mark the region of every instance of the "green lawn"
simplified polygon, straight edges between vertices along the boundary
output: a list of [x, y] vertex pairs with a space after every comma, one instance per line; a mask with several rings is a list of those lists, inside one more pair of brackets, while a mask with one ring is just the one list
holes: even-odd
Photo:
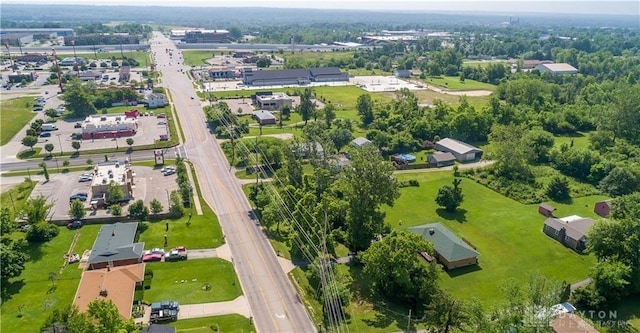
[[[206, 259], [189, 259], [185, 261], [171, 262], [155, 262], [146, 264], [146, 271], [153, 270], [153, 277], [150, 289], [144, 290], [144, 301], [155, 302], [168, 299], [177, 301], [183, 304], [192, 304], [233, 300], [243, 294], [232, 264], [225, 260], [217, 258], [208, 258]], [[211, 290], [204, 290], [203, 286], [207, 283], [211, 285]]]
[[458, 76], [444, 76], [442, 77], [429, 77], [423, 81], [427, 83], [435, 85], [452, 90], [462, 91], [471, 90], [488, 90], [492, 91], [495, 90], [496, 86], [488, 83], [485, 83], [469, 79], [465, 79], [465, 81], [461, 82]]
[[0, 195], [0, 206], [3, 208], [9, 208], [15, 217], [18, 212], [22, 211], [25, 202], [29, 197], [32, 191], [36, 184], [36, 182], [27, 182], [25, 181], [10, 189]]
[[[1, 311], [3, 315], [0, 328], [1, 332], [23, 332], [28, 333], [37, 332], [47, 317], [56, 308], [60, 308], [72, 303], [82, 272], [78, 267], [77, 263], [68, 265], [61, 274], [60, 270], [63, 263], [63, 255], [68, 251], [75, 233], [79, 232], [79, 238], [72, 252], [81, 254], [85, 249], [91, 249], [100, 225], [86, 225], [76, 231], [60, 228], [60, 234], [50, 242], [30, 246], [28, 253], [31, 259], [25, 266], [25, 269], [19, 277], [10, 279], [8, 284], [2, 286], [3, 291]], [[58, 279], [55, 283], [56, 287], [52, 289], [52, 283], [49, 279], [49, 271], [58, 274]]]
[[184, 60], [184, 64], [189, 66], [193, 66], [210, 65], [204, 61], [213, 58], [215, 54], [220, 54], [220, 52], [209, 51], [197, 50], [186, 50], [182, 52]]
[[374, 69], [368, 70], [364, 68], [359, 68], [357, 69], [348, 69], [347, 72], [350, 76], [363, 76], [380, 75], [385, 76], [394, 74], [391, 72], [387, 72], [381, 69]]
[[285, 59], [286, 63], [300, 65], [301, 68], [324, 67], [330, 66], [329, 62], [335, 62], [331, 66], [336, 66], [336, 62], [342, 61], [349, 62], [353, 58], [354, 52], [349, 51], [343, 52], [317, 52], [304, 51], [292, 53], [290, 52], [285, 52], [277, 56]]
[[472, 68], [482, 67], [482, 68], [486, 67], [490, 64], [500, 63], [506, 65], [507, 65], [507, 61], [503, 60], [464, 60], [462, 65], [464, 66], [462, 67], [474, 67]]
[[34, 104], [34, 97], [22, 97], [20, 98], [11, 99], [0, 102], [0, 145], [5, 145], [37, 114], [31, 110]]
[[[475, 246], [481, 254], [478, 266], [463, 268], [442, 275], [441, 285], [455, 296], [466, 299], [473, 297], [485, 302], [485, 306], [490, 306], [501, 300], [500, 284], [512, 278], [524, 283], [529, 273], [537, 272], [559, 281], [576, 282], [586, 278], [595, 261], [592, 256], [577, 254], [542, 233], [543, 217], [537, 213], [537, 204], [525, 205], [512, 200], [468, 179], [463, 179], [461, 186], [466, 200], [455, 214], [449, 214], [438, 208], [434, 201], [438, 188], [445, 184], [450, 184], [452, 180], [452, 172], [430, 172], [397, 175], [399, 180], [404, 181], [415, 179], [420, 182], [420, 187], [410, 187], [401, 189], [401, 196], [394, 207], [386, 209], [387, 213], [386, 221], [394, 228], [405, 229], [412, 226], [435, 222], [443, 223], [458, 235], [466, 239]], [[596, 217], [592, 211], [593, 203], [604, 198], [600, 195], [575, 199], [572, 204], [556, 204], [558, 216], [577, 214], [586, 217]]]
[[573, 146], [577, 148], [588, 149], [590, 144], [589, 139], [589, 132], [577, 132], [576, 134], [563, 136], [556, 136], [554, 146], [558, 148], [563, 144], [571, 145], [572, 140], [573, 142]]
[[[202, 199], [200, 199], [203, 215], [197, 215], [194, 208], [190, 225], [186, 223], [189, 219], [189, 208], [186, 208], [185, 216], [178, 219], [168, 219], [148, 222], [149, 228], [140, 234], [139, 241], [145, 242], [145, 248], [168, 248], [164, 246], [164, 235], [167, 235], [169, 248], [176, 246], [184, 246], [188, 249], [193, 249], [216, 248], [223, 244], [222, 230], [215, 214], [211, 208]], [[169, 224], [169, 231], [165, 230], [167, 221]], [[199, 198], [203, 198], [199, 192]]]
[[256, 329], [248, 318], [235, 314], [230, 315], [216, 316], [191, 319], [178, 320], [180, 321], [166, 324], [175, 327], [178, 333], [182, 332], [195, 333], [210, 333], [214, 332], [211, 327], [215, 324], [218, 328], [218, 332], [243, 332], [245, 333], [256, 332]]
[[[151, 65], [151, 59], [148, 51], [125, 51], [122, 53], [119, 51], [115, 51], [113, 52], [91, 53], [87, 53], [79, 54], [78, 56], [86, 58], [90, 62], [93, 60], [100, 59], [112, 59], [112, 57], [116, 57], [116, 59], [121, 60], [123, 55], [127, 58], [132, 58], [138, 62], [140, 67], [144, 67], [146, 63], [147, 65]], [[57, 54], [58, 58], [62, 59], [70, 57], [73, 57], [73, 54]]]

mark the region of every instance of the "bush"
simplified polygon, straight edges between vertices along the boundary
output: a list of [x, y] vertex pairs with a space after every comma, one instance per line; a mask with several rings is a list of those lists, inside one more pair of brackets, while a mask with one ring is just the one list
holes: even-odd
[[141, 222], [143, 223], [138, 223], [137, 230], [138, 233], [142, 233], [146, 231], [149, 227], [149, 223], [147, 222]]
[[412, 179], [408, 181], [409, 185], [409, 186], [418, 187], [420, 186], [419, 182], [417, 180], [413, 179]]
[[29, 242], [33, 242], [40, 243], [49, 241], [59, 234], [59, 230], [57, 226], [43, 221], [35, 224], [30, 227], [27, 232], [26, 238]]

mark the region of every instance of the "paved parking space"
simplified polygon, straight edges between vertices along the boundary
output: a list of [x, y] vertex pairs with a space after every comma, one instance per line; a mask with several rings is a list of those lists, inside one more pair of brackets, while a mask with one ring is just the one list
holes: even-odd
[[237, 113], [237, 109], [242, 109], [242, 113], [245, 114], [249, 114], [254, 111], [254, 109], [251, 103], [251, 99], [249, 98], [244, 98], [240, 99], [225, 99], [220, 101], [227, 103], [230, 109], [233, 113]]
[[[69, 207], [69, 198], [72, 194], [80, 192], [85, 192], [89, 194], [89, 198], [93, 196], [91, 189], [91, 182], [79, 182], [78, 178], [82, 173], [86, 173], [91, 171], [80, 171], [76, 172], [62, 173], [51, 174], [49, 182], [39, 182], [32, 192], [31, 197], [42, 195], [48, 198], [49, 203], [53, 205], [49, 213], [48, 219], [57, 220], [64, 220], [69, 219], [68, 213]], [[148, 167], [143, 167], [133, 166], [132, 168], [135, 173], [133, 190], [134, 200], [142, 199], [147, 207], [154, 198], [160, 201], [166, 211], [169, 206], [169, 193], [178, 188], [176, 181], [176, 175], [165, 176], [161, 173], [159, 168], [155, 169]], [[87, 218], [93, 218], [106, 217], [110, 216], [106, 210], [102, 209], [95, 212], [87, 214]], [[128, 204], [123, 207], [123, 215], [126, 215]], [[88, 209], [89, 207], [90, 198], [84, 203]]]

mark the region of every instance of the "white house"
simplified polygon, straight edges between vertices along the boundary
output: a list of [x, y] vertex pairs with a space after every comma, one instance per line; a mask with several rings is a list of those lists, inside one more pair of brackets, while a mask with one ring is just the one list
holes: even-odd
[[146, 106], [149, 108], [155, 108], [164, 107], [167, 103], [164, 94], [158, 93], [153, 93], [148, 95], [144, 98], [144, 103], [148, 105]]

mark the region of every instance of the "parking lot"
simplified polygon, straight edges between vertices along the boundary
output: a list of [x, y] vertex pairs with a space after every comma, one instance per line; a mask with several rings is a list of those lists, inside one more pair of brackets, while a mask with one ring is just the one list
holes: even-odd
[[[69, 198], [72, 194], [83, 192], [88, 193], [89, 197], [84, 203], [86, 208], [90, 208], [90, 198], [94, 195], [91, 191], [91, 182], [79, 182], [78, 179], [81, 174], [93, 172], [91, 170], [85, 171], [52, 174], [49, 182], [39, 182], [32, 192], [31, 197], [42, 195], [48, 198], [48, 202], [53, 205], [49, 213], [48, 219], [53, 220], [68, 220]], [[135, 173], [133, 192], [134, 198], [130, 203], [139, 199], [143, 200], [147, 208], [153, 199], [160, 201], [163, 206], [165, 211], [168, 210], [169, 204], [168, 200], [170, 192], [178, 188], [176, 181], [176, 174], [165, 176], [160, 172], [160, 168], [154, 169], [155, 168], [133, 166], [132, 168]], [[111, 216], [105, 209], [100, 209], [94, 212], [89, 211], [86, 218], [103, 218]], [[127, 216], [128, 204], [123, 206], [123, 216]]]
[[370, 92], [374, 92], [395, 91], [404, 88], [411, 90], [422, 90], [427, 89], [424, 87], [415, 85], [415, 84], [402, 80], [392, 76], [358, 76], [350, 78], [350, 83], [356, 85], [365, 90]]
[[[77, 122], [82, 122], [83, 119], [65, 119], [59, 120], [54, 123], [59, 129], [51, 132], [51, 137], [40, 137], [35, 147], [44, 147], [45, 143], [50, 143], [54, 144], [54, 153], [59, 153], [61, 148], [65, 152], [74, 151], [71, 145], [73, 140], [71, 135], [74, 133], [82, 133], [82, 128], [75, 128]], [[138, 125], [138, 129], [136, 135], [129, 137], [134, 140], [134, 146], [153, 144], [161, 133], [166, 133], [166, 119], [159, 119], [154, 116], [142, 116], [137, 119]], [[80, 151], [84, 150], [110, 148], [118, 148], [124, 151], [128, 148], [126, 141], [128, 137], [115, 138], [79, 140], [81, 144]], [[147, 112], [143, 109], [138, 110], [142, 112]]]

